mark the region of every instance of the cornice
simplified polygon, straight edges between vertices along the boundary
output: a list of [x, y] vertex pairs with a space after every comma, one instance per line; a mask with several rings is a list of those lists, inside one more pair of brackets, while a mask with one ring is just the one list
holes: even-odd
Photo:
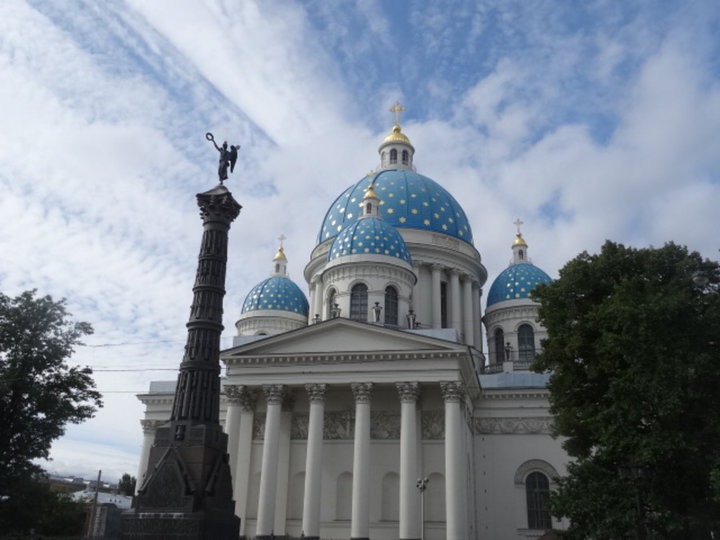
[[271, 355], [225, 356], [222, 360], [228, 365], [242, 365], [265, 364], [280, 365], [303, 364], [330, 364], [364, 362], [362, 363], [404, 360], [430, 360], [459, 359], [463, 357], [462, 353], [449, 351], [445, 352], [400, 353], [395, 352], [339, 353], [284, 355]]

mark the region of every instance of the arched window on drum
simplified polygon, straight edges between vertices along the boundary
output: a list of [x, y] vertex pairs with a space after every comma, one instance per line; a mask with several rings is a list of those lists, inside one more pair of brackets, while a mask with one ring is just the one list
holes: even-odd
[[392, 286], [388, 286], [385, 290], [385, 317], [384, 324], [398, 326], [398, 293], [396, 288]]
[[518, 341], [519, 361], [526, 363], [532, 362], [535, 358], [535, 340], [533, 327], [528, 324], [522, 324], [518, 329]]
[[366, 285], [361, 283], [358, 283], [352, 287], [351, 291], [350, 306], [350, 319], [356, 321], [367, 322], [368, 318], [368, 289]]

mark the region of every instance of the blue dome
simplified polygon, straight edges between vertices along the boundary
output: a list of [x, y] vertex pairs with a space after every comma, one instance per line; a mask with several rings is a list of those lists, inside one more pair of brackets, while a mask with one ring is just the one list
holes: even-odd
[[401, 235], [390, 223], [375, 217], [365, 217], [349, 224], [337, 235], [328, 254], [328, 261], [344, 256], [358, 254], [384, 255], [398, 258], [412, 265], [410, 253]]
[[467, 217], [458, 202], [443, 188], [433, 180], [410, 170], [386, 170], [365, 177], [345, 190], [332, 204], [325, 216], [316, 242], [321, 243], [336, 236], [347, 224], [357, 219], [362, 211], [360, 207], [365, 192], [374, 179], [375, 191], [381, 200], [380, 204], [381, 214], [386, 222], [398, 228], [424, 229], [449, 235], [472, 244], [472, 233]]
[[276, 310], [289, 312], [307, 316], [309, 311], [309, 306], [306, 297], [299, 287], [292, 281], [288, 278], [283, 276], [274, 276], [264, 280], [257, 285], [249, 292], [244, 301], [241, 312], [244, 313], [261, 310]]
[[533, 265], [528, 263], [519, 263], [511, 266], [506, 269], [496, 278], [491, 287], [488, 294], [487, 307], [499, 302], [518, 299], [524, 299], [528, 298], [533, 289], [539, 284], [547, 284], [551, 282], [551, 279], [544, 271]]

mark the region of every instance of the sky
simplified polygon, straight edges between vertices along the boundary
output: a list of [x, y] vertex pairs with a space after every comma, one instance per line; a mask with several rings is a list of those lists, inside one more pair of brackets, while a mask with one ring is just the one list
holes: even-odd
[[712, 237], [720, 228], [720, 12], [716, 0], [435, 0], [428, 2], [365, 0], [110, 0], [3, 0], [0, 7], [0, 292], [13, 296], [27, 289], [65, 299], [75, 319], [91, 322], [95, 331], [75, 353], [70, 362], [92, 367], [106, 406], [89, 422], [69, 426], [43, 466], [51, 472], [94, 477], [100, 468], [108, 481], [136, 471], [141, 442], [139, 393], [146, 391], [150, 381], [174, 379], [183, 351], [202, 227], [194, 196], [217, 185], [217, 152], [204, 137], [206, 132], [241, 147], [238, 164], [226, 185], [244, 207], [231, 229], [222, 345], [229, 348], [245, 294], [269, 274], [280, 235], [284, 235], [290, 275], [307, 292], [302, 275], [327, 208], [343, 190], [379, 165], [377, 148], [394, 121], [388, 109], [399, 99], [406, 107], [401, 124], [414, 146], [417, 171], [439, 182], [463, 205], [489, 277], [485, 290], [509, 262], [518, 217], [534, 263], [555, 278], [563, 265], [582, 251], [597, 252], [606, 239], [637, 247], [658, 246], [672, 240], [717, 260], [720, 242]]

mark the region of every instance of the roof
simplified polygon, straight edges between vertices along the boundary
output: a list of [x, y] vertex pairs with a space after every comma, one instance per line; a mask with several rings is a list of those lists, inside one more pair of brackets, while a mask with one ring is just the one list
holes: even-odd
[[294, 282], [285, 276], [272, 276], [260, 282], [247, 295], [243, 303], [241, 313], [262, 310], [278, 310], [308, 316], [309, 306], [306, 296]]
[[472, 233], [466, 214], [460, 205], [450, 193], [433, 180], [410, 170], [393, 169], [367, 175], [343, 191], [332, 204], [326, 214], [317, 237], [317, 242], [321, 243], [334, 237], [350, 223], [359, 218], [364, 194], [373, 182], [375, 191], [381, 200], [380, 205], [381, 214], [384, 220], [399, 229], [406, 228], [422, 229], [449, 235], [472, 244], [473, 240]]
[[499, 302], [510, 300], [525, 299], [529, 298], [532, 291], [538, 284], [549, 284], [552, 280], [544, 271], [532, 264], [528, 263], [518, 263], [506, 268], [495, 280], [489, 290], [487, 303], [487, 307]]

